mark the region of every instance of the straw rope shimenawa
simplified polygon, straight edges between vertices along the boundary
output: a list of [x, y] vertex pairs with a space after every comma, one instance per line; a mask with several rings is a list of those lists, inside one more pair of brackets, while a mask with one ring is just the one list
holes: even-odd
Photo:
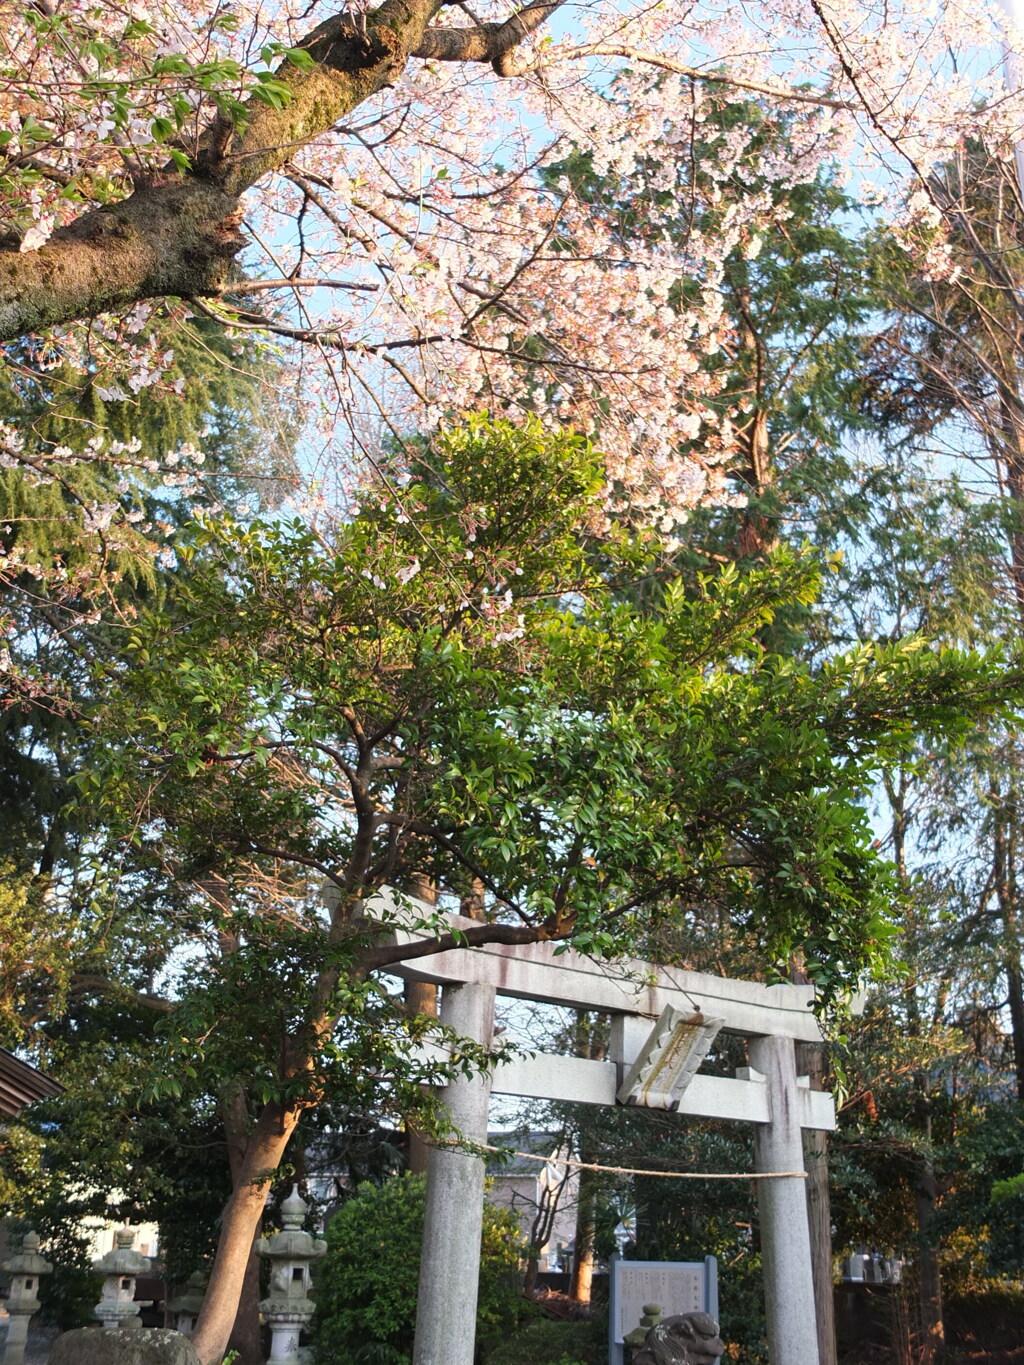
[[784, 1178], [807, 1178], [807, 1171], [718, 1173], [684, 1172], [619, 1167], [588, 1163], [569, 1158], [548, 1157], [484, 1143], [452, 1143], [431, 1144], [441, 1150], [460, 1150], [471, 1154], [482, 1151], [517, 1157], [545, 1164], [555, 1164], [588, 1171], [676, 1179], [739, 1180], [760, 1180]]

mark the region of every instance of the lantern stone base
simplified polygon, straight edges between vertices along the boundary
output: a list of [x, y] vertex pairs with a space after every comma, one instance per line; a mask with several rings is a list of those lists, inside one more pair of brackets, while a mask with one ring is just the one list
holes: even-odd
[[271, 1335], [271, 1350], [268, 1360], [268, 1365], [294, 1365], [302, 1360], [299, 1343], [301, 1331], [307, 1324], [312, 1314], [281, 1314], [269, 1319]]
[[179, 1333], [169, 1329], [144, 1329], [134, 1326], [109, 1330], [93, 1327], [79, 1329], [62, 1334], [54, 1344], [49, 1357], [49, 1365], [200, 1365], [200, 1360], [190, 1341]]
[[29, 1316], [12, 1312], [6, 1322], [6, 1337], [0, 1335], [0, 1361], [5, 1365], [23, 1365], [29, 1327]]

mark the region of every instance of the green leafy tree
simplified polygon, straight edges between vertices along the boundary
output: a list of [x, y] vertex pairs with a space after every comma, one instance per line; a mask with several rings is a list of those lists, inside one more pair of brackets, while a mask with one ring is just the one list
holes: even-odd
[[[1017, 685], [1002, 663], [910, 643], [857, 650], [814, 671], [765, 653], [758, 634], [782, 604], [812, 599], [821, 573], [814, 557], [779, 549], [769, 567], [665, 585], [655, 606], [624, 603], [614, 585], [628, 573], [647, 574], [663, 546], [615, 526], [594, 552], [603, 477], [594, 453], [578, 438], [476, 422], [449, 434], [371, 487], [357, 516], [341, 525], [210, 522], [164, 610], [145, 614], [131, 635], [131, 667], [111, 666], [97, 725], [113, 738], [107, 762], [81, 783], [138, 859], [219, 892], [190, 906], [199, 941], [232, 945], [197, 959], [167, 1015], [166, 1087], [185, 1066], [239, 1090], [252, 1117], [196, 1342], [208, 1360], [219, 1355], [237, 1302], [239, 1271], [266, 1198], [266, 1175], [280, 1164], [301, 1115], [336, 1083], [369, 1108], [384, 1076], [414, 1106], [416, 1030], [374, 975], [396, 960], [462, 943], [564, 941], [609, 956], [682, 919], [707, 897], [727, 899], [748, 942], [781, 969], [799, 949], [825, 1000], [886, 955], [888, 888], [859, 800], [877, 763], [902, 752], [924, 725], [963, 732], [974, 710], [1002, 706]], [[487, 901], [481, 922], [454, 935], [443, 916], [423, 922], [424, 944], [414, 949], [389, 942], [386, 923], [367, 918], [366, 899], [383, 884], [407, 885], [418, 875], [457, 897], [482, 884]], [[326, 910], [310, 889], [310, 878], [332, 887]]]
[[[889, 990], [851, 1030], [845, 1062], [850, 1089], [836, 1139], [835, 1219], [845, 1245], [865, 1242], [911, 1255], [922, 1351], [930, 1359], [942, 1348], [944, 1282], [962, 1290], [967, 1257], [965, 1247], [981, 1248], [986, 1238], [987, 1195], [964, 1200], [959, 1193], [968, 1174], [962, 1146], [981, 1113], [999, 1114], [1010, 1100], [1014, 1035], [1004, 1038], [1001, 1023], [1008, 983], [1006, 919], [1014, 913], [1013, 805], [1014, 726], [981, 723], [965, 745], [954, 750], [925, 736], [880, 777], [878, 828], [896, 869], [901, 924], [899, 990]], [[1015, 607], [1000, 592], [1005, 574], [1004, 508], [948, 476], [941, 478], [911, 448], [901, 444], [872, 461], [860, 475], [872, 501], [835, 584], [832, 619], [853, 637], [895, 640], [915, 632], [943, 641], [977, 643], [1015, 636]]]
[[[145, 1215], [162, 1223], [164, 1244], [189, 1273], [215, 1229], [216, 1212], [230, 1187], [223, 1132], [216, 1138], [218, 1097], [192, 1086], [179, 1105], [140, 1103], [137, 1081], [161, 1007], [153, 986], [179, 947], [192, 941], [187, 888], [149, 865], [143, 878], [130, 856], [104, 860], [102, 821], [96, 806], [74, 795], [74, 774], [92, 765], [96, 736], [86, 720], [99, 661], [115, 659], [140, 606], [160, 602], [174, 567], [173, 543], [199, 509], [276, 507], [294, 482], [294, 424], [285, 401], [286, 374], [273, 351], [175, 307], [121, 326], [122, 376], [80, 365], [74, 336], [7, 347], [0, 383], [0, 610], [5, 639], [0, 677], [0, 867], [5, 948], [0, 985], [0, 1023], [6, 1045], [26, 1047], [67, 1086], [60, 1101], [8, 1129], [11, 1142], [38, 1141], [41, 1163], [10, 1205], [49, 1233], [48, 1247], [69, 1274], [83, 1256], [74, 1221], [84, 1213], [106, 1213], [109, 1191], [121, 1190], [125, 1216]], [[204, 1154], [185, 1169], [178, 1157], [188, 1149]], [[180, 1151], [168, 1135], [179, 1125]]]
[[84, 758], [80, 705], [89, 692], [91, 661], [115, 650], [139, 603], [161, 593], [175, 530], [187, 525], [195, 507], [245, 504], [250, 508], [278, 503], [292, 485], [294, 428], [279, 400], [281, 364], [252, 343], [232, 342], [220, 326], [172, 313], [154, 318], [132, 339], [142, 350], [161, 353], [159, 379], [133, 394], [129, 386], [112, 394], [50, 342], [8, 349], [0, 379], [0, 616], [6, 639], [0, 685], [0, 760], [9, 802], [3, 834], [8, 854], [44, 877], [65, 861], [75, 834], [64, 826], [68, 778]]

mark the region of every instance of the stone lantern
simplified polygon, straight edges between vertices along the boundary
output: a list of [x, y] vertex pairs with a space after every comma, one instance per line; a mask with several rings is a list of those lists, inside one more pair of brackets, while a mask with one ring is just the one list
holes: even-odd
[[176, 1328], [179, 1333], [186, 1335], [191, 1333], [203, 1304], [208, 1277], [201, 1271], [195, 1271], [189, 1279], [184, 1292], [168, 1303], [168, 1310], [176, 1314]]
[[151, 1261], [133, 1249], [134, 1233], [126, 1227], [115, 1232], [115, 1247], [93, 1263], [93, 1271], [105, 1276], [100, 1302], [94, 1308], [94, 1315], [106, 1329], [113, 1329], [138, 1315], [142, 1305], [134, 1301], [136, 1277], [150, 1270]]
[[310, 1264], [326, 1253], [327, 1243], [300, 1229], [308, 1207], [295, 1186], [281, 1207], [283, 1230], [268, 1238], [260, 1238], [256, 1244], [257, 1253], [271, 1261], [270, 1295], [258, 1305], [271, 1327], [272, 1341], [268, 1365], [292, 1365], [300, 1361], [299, 1346], [300, 1332], [312, 1316], [315, 1306], [309, 1295], [311, 1281]]
[[37, 1295], [40, 1277], [51, 1274], [53, 1267], [38, 1254], [39, 1236], [31, 1231], [22, 1238], [21, 1251], [3, 1263], [2, 1269], [11, 1275], [12, 1281], [6, 1308], [10, 1317], [5, 1351], [0, 1351], [0, 1359], [7, 1365], [23, 1365], [30, 1317], [41, 1307]]
[[639, 1325], [624, 1337], [624, 1344], [630, 1347], [631, 1351], [640, 1351], [646, 1343], [647, 1335], [651, 1328], [659, 1323], [662, 1317], [662, 1308], [660, 1304], [643, 1304], [643, 1313]]

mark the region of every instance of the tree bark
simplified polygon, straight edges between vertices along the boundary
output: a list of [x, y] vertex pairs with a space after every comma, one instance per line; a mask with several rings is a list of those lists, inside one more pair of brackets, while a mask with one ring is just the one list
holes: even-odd
[[237, 1184], [225, 1207], [215, 1260], [204, 1302], [192, 1339], [194, 1347], [203, 1365], [220, 1365], [232, 1331], [255, 1237], [267, 1198], [272, 1175], [279, 1165], [298, 1120], [299, 1110], [286, 1108], [277, 1102], [266, 1105], [255, 1125], [248, 1141]]
[[259, 1306], [261, 1295], [261, 1259], [255, 1251], [255, 1239], [260, 1230], [258, 1226], [254, 1231], [253, 1241], [245, 1271], [237, 1312], [227, 1345], [228, 1352], [237, 1351], [236, 1365], [263, 1365], [263, 1348]]
[[596, 1208], [597, 1197], [595, 1172], [580, 1170], [579, 1178], [574, 1250], [569, 1294], [571, 1299], [582, 1304], [590, 1304], [591, 1298], [595, 1253]]
[[[437, 1019], [438, 1015], [438, 987], [433, 983], [406, 981], [404, 985], [404, 999], [407, 1014], [411, 1017], [422, 1015]], [[427, 1170], [429, 1147], [417, 1131], [407, 1125], [408, 1147], [408, 1168], [411, 1173], [425, 1175]], [[427, 878], [412, 876], [409, 882], [409, 894], [436, 908], [438, 898], [438, 887]]]
[[[919, 1365], [932, 1365], [944, 1342], [944, 1328], [941, 1266], [938, 1247], [931, 1232], [931, 1224], [938, 1198], [938, 1184], [931, 1156], [926, 1154], [918, 1170], [914, 1192], [918, 1227], [918, 1308], [921, 1325]], [[892, 814], [893, 855], [902, 889], [909, 893], [910, 883], [906, 858], [906, 845], [909, 823], [907, 808], [908, 775], [900, 768], [898, 782], [886, 777], [885, 783]], [[926, 1153], [931, 1143], [930, 1101], [928, 1091], [929, 1079], [925, 1072], [917, 1071], [913, 1078], [915, 1095], [914, 1110], [915, 1124], [923, 1139]], [[911, 1038], [920, 1039], [922, 1035], [921, 1011], [914, 978], [903, 983], [907, 1033]], [[908, 961], [914, 962], [916, 945], [913, 920], [908, 926]]]
[[920, 1365], [933, 1365], [944, 1346], [944, 1318], [941, 1269], [938, 1247], [930, 1230], [937, 1204], [937, 1182], [932, 1164], [929, 1160], [920, 1169], [915, 1193], [920, 1243], [918, 1262], [918, 1293], [921, 1322], [921, 1337], [918, 1356]]
[[[1003, 810], [994, 808], [993, 817], [996, 822], [997, 893], [1002, 917], [1004, 946], [1002, 966], [1006, 978], [1015, 1077], [1018, 1100], [1024, 1100], [1024, 989], [1016, 899], [1016, 842], [1017, 808], [1015, 786], [1012, 782]], [[1013, 505], [1008, 537], [1014, 590], [1019, 618], [1024, 627], [1024, 425], [1019, 414], [1019, 404], [1014, 402], [1020, 391], [1018, 364], [1024, 338], [1019, 324], [1014, 330], [1014, 342], [1005, 370], [1005, 391], [1000, 398], [1001, 449], [996, 450], [997, 459], [1001, 453], [1005, 486]]]
[[531, 1247], [527, 1254], [526, 1268], [524, 1274], [523, 1295], [528, 1298], [532, 1298], [535, 1290], [539, 1271], [539, 1257], [535, 1248]]
[[832, 1254], [832, 1233], [829, 1190], [828, 1159], [828, 1136], [827, 1132], [804, 1129], [802, 1137], [807, 1190], [808, 1210], [820, 1365], [837, 1365]]
[[[404, 996], [406, 1009], [410, 1016], [425, 1015], [438, 1018], [438, 987], [430, 983], [407, 981], [404, 987]], [[429, 1146], [414, 1128], [408, 1126], [408, 1169], [412, 1174], [426, 1174], [429, 1151]]]
[[1006, 921], [1007, 951], [1003, 966], [1007, 981], [1011, 1035], [1017, 1095], [1018, 1101], [1024, 1101], [1024, 983], [1022, 979], [1021, 958], [1019, 949], [1015, 947], [1016, 931], [1016, 915]]
[[[228, 1343], [228, 1349], [238, 1352], [237, 1365], [262, 1365], [262, 1345], [259, 1312], [260, 1286], [260, 1259], [255, 1250], [255, 1241], [260, 1229], [258, 1222], [254, 1229], [238, 1307]], [[243, 1174], [245, 1157], [251, 1126], [243, 1090], [240, 1084], [235, 1084], [221, 1096], [221, 1106], [226, 1134], [233, 1189], [237, 1188]]]
[[[577, 1210], [570, 1289], [570, 1296], [574, 1301], [590, 1304], [595, 1258], [597, 1196], [600, 1177], [596, 1171], [579, 1170], [577, 1193]], [[607, 1053], [606, 1038], [590, 1014], [579, 1014], [576, 1019], [574, 1045], [574, 1055], [590, 1060], [605, 1060]], [[580, 1159], [592, 1164], [598, 1160], [598, 1155], [581, 1133], [580, 1144]]]
[[1015, 783], [1011, 782], [1004, 793], [993, 778], [989, 795], [993, 824], [993, 880], [1002, 926], [1002, 969], [1006, 979], [1011, 1032], [1011, 1042], [1018, 1099], [1024, 1098], [1024, 983], [1022, 979], [1020, 944], [1017, 911], [1016, 844], [1017, 823], [1019, 816]]

